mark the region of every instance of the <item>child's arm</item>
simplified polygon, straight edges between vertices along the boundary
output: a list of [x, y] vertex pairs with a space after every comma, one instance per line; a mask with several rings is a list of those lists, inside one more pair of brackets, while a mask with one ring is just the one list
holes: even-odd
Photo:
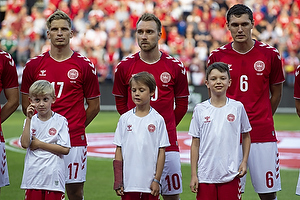
[[42, 149], [46, 151], [50, 152], [57, 155], [66, 155], [68, 154], [70, 149], [69, 147], [65, 147], [57, 144], [52, 144], [43, 142], [39, 140], [35, 137], [33, 135], [32, 141], [30, 147], [31, 150]]
[[239, 167], [239, 173], [238, 177], [243, 177], [247, 172], [247, 163], [250, 149], [251, 141], [250, 135], [248, 131], [247, 133], [243, 133], [242, 136], [242, 143], [243, 155], [243, 159]]
[[21, 141], [21, 146], [24, 148], [28, 148], [30, 145], [30, 129], [31, 119], [34, 114], [35, 108], [36, 107], [32, 104], [30, 104], [27, 108], [27, 113], [26, 113], [27, 115], [23, 131], [21, 136], [20, 143]]
[[191, 164], [191, 179], [190, 186], [191, 190], [193, 193], [197, 193], [198, 191], [198, 185], [199, 183], [197, 175], [197, 165], [199, 157], [199, 156], [200, 138], [193, 137], [192, 140], [190, 156]]
[[116, 148], [115, 155], [115, 159], [113, 160], [114, 176], [114, 190], [115, 190], [117, 195], [120, 196], [124, 195], [123, 180], [123, 164], [122, 151], [121, 146], [117, 146]]
[[157, 160], [156, 173], [154, 178], [152, 182], [150, 187], [152, 196], [156, 196], [159, 195], [161, 185], [160, 182], [161, 177], [164, 166], [165, 160], [165, 149], [166, 148], [163, 147], [159, 148], [158, 158]]

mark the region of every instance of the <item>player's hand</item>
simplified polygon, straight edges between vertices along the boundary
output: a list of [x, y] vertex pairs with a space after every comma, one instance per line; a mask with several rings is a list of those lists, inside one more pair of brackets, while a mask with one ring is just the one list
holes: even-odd
[[242, 162], [240, 165], [238, 170], [239, 174], [237, 176], [240, 178], [244, 176], [247, 172], [247, 163]]
[[39, 147], [39, 145], [41, 141], [39, 140], [34, 136], [32, 136], [32, 140], [31, 143], [30, 148], [32, 151], [38, 149]]
[[190, 188], [193, 193], [197, 193], [198, 191], [198, 184], [199, 186], [198, 178], [196, 177], [192, 177], [191, 180], [190, 184]]
[[34, 104], [30, 104], [27, 108], [27, 117], [31, 119], [34, 114], [35, 110], [35, 106], [36, 107]]
[[120, 188], [116, 190], [115, 190], [117, 195], [119, 196], [123, 196], [124, 194], [124, 188], [122, 187]]
[[159, 183], [158, 183], [154, 181], [153, 180], [150, 187], [151, 191], [151, 195], [155, 196], [159, 195], [160, 190], [160, 186]]

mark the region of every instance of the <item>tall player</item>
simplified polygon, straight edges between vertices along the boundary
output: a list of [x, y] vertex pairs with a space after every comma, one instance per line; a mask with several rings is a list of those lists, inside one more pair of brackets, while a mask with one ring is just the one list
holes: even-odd
[[[294, 92], [295, 105], [297, 113], [297, 114], [300, 118], [300, 65], [299, 65], [296, 70], [295, 75]], [[300, 172], [299, 174], [298, 181], [296, 190], [296, 194], [300, 196]]]
[[19, 96], [18, 77], [16, 69], [15, 63], [10, 54], [1, 50], [0, 51], [0, 94], [3, 89], [7, 101], [2, 108], [0, 106], [0, 116], [1, 120], [0, 127], [0, 157], [1, 163], [0, 169], [2, 173], [0, 173], [0, 192], [2, 187], [9, 185], [9, 177], [7, 165], [4, 136], [2, 131], [1, 124], [18, 108], [19, 102]]
[[[28, 94], [30, 85], [37, 80], [46, 79], [54, 85], [57, 100], [52, 106], [53, 111], [59, 113], [68, 119], [71, 147], [69, 154], [65, 158], [66, 169], [68, 173], [66, 181], [66, 189], [69, 200], [79, 200], [83, 199], [83, 188], [86, 178], [87, 150], [86, 148], [87, 144], [85, 132], [85, 128], [94, 118], [100, 110], [100, 93], [96, 70], [92, 62], [82, 55], [71, 50], [69, 42], [73, 35], [71, 28], [71, 19], [62, 11], [58, 10], [51, 15], [47, 20], [47, 36], [51, 43], [51, 50], [33, 58], [27, 63], [23, 73], [21, 90], [22, 96], [22, 104], [23, 112], [26, 113], [26, 109], [29, 104]], [[85, 110], [85, 105], [84, 100], [86, 100], [87, 107]]]
[[122, 114], [136, 106], [135, 105], [131, 98], [129, 83], [130, 78], [135, 74], [139, 72], [146, 71], [152, 74], [155, 78], [157, 85], [155, 93], [151, 100], [151, 106], [163, 116], [166, 123], [169, 139], [171, 146], [166, 148], [166, 158], [163, 173], [161, 178], [162, 190], [162, 195], [165, 200], [179, 200], [179, 195], [182, 191], [182, 176], [181, 171], [179, 149], [177, 141], [176, 127], [186, 113], [188, 106], [188, 94], [189, 96], [187, 77], [185, 68], [180, 61], [160, 51], [159, 52], [158, 42], [161, 36], [161, 22], [154, 14], [144, 13], [139, 19], [137, 23], [136, 34], [138, 44], [140, 48], [140, 52], [134, 54], [127, 57], [118, 64], [115, 73], [115, 79], [113, 89], [113, 95], [115, 96], [116, 106], [119, 113]]
[[282, 84], [284, 81], [281, 59], [278, 50], [264, 43], [252, 39], [251, 35], [254, 24], [253, 15], [252, 11], [246, 6], [241, 4], [237, 4], [230, 8], [227, 13], [227, 20], [226, 24], [234, 41], [211, 52], [208, 62], [208, 66], [215, 62], [223, 62], [229, 64], [232, 83], [227, 92], [227, 97], [240, 101], [244, 104], [246, 110], [252, 127], [251, 136], [251, 148], [248, 163], [252, 183], [261, 200], [270, 200], [277, 199], [276, 192], [281, 189], [277, 140], [274, 128], [273, 116], [279, 104], [282, 93]]

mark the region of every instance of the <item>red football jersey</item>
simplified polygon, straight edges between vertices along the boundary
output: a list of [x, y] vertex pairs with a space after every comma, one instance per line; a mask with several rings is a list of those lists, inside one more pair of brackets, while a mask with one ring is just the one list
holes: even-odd
[[261, 42], [255, 41], [254, 47], [246, 53], [242, 54], [236, 51], [232, 47], [232, 42], [211, 52], [207, 66], [215, 62], [223, 62], [229, 65], [232, 82], [231, 86], [227, 89], [227, 97], [240, 101], [244, 104], [246, 110], [252, 127], [251, 136], [251, 142], [270, 142], [277, 141], [275, 132], [270, 99], [270, 85], [284, 82], [284, 74], [283, 72], [281, 58], [277, 49]]
[[21, 92], [27, 94], [29, 93], [29, 87], [37, 80], [47, 80], [52, 83], [55, 89], [55, 93], [57, 98], [55, 102], [52, 106], [52, 110], [62, 115], [67, 118], [68, 122], [71, 142], [71, 146], [83, 146], [87, 145], [85, 133], [85, 128], [86, 114], [84, 106], [84, 98], [91, 99], [100, 96], [100, 90], [96, 70], [93, 63], [90, 60], [78, 53], [74, 52], [70, 58], [60, 62], [53, 59], [48, 52], [46, 52], [32, 59], [27, 63], [23, 72]]
[[154, 97], [152, 97], [150, 105], [161, 114], [164, 118], [166, 125], [168, 131], [169, 139], [171, 146], [166, 148], [167, 151], [179, 151], [177, 141], [176, 126], [174, 110], [174, 99], [177, 97], [186, 97], [189, 95], [187, 77], [186, 71], [184, 65], [178, 60], [166, 54], [162, 53], [160, 60], [158, 62], [151, 64], [146, 63], [140, 59], [139, 53], [135, 54], [127, 57], [119, 63], [116, 69], [115, 75], [115, 79], [113, 89], [113, 95], [117, 96], [121, 96], [127, 98], [128, 109], [136, 107], [131, 98], [131, 93], [129, 85], [129, 79], [135, 74], [144, 71], [151, 73], [155, 78], [157, 86]]
[[296, 70], [295, 75], [294, 91], [294, 98], [296, 99], [300, 99], [300, 65], [299, 65]]
[[[15, 88], [19, 86], [18, 83], [18, 77], [15, 63], [10, 54], [1, 50], [0, 51], [0, 94], [3, 89]], [[4, 137], [2, 131], [1, 122], [0, 125], [0, 141], [3, 142], [4, 142]], [[0, 113], [1, 111], [1, 106], [0, 108]]]

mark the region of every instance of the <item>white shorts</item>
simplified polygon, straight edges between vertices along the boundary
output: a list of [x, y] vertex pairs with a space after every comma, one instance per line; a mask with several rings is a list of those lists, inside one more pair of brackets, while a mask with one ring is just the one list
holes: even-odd
[[178, 194], [182, 193], [182, 176], [181, 169], [180, 156], [179, 152], [172, 151], [170, 152], [166, 152], [165, 155], [165, 163], [161, 179], [162, 191], [162, 195], [171, 195]]
[[[276, 142], [269, 142], [265, 143], [251, 143], [250, 151], [248, 161], [248, 166], [251, 178], [252, 184], [256, 193], [270, 193], [280, 191], [281, 189], [280, 171], [279, 164], [279, 157], [278, 150]], [[244, 192], [246, 181], [246, 175], [241, 179], [242, 187], [242, 192]]]
[[298, 181], [296, 189], [296, 194], [299, 195], [300, 195], [300, 171], [299, 169], [299, 174]]
[[6, 186], [10, 184], [9, 181], [9, 177], [7, 163], [5, 147], [5, 143], [4, 142], [0, 142], [0, 161], [1, 159], [0, 166], [0, 187]]
[[87, 161], [87, 147], [85, 146], [77, 146], [75, 147], [71, 147], [71, 148], [68, 155], [65, 155], [64, 159], [66, 168], [65, 168], [67, 173], [66, 174], [66, 184], [71, 183], [81, 183], [86, 181]]

